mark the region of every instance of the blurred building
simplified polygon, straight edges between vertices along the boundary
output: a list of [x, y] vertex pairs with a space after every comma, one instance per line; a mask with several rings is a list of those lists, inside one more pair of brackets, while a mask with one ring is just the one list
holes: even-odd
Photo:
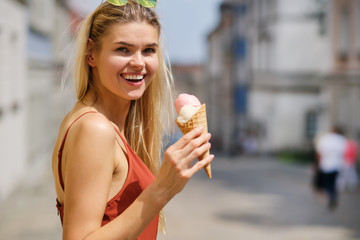
[[0, 200], [6, 198], [20, 183], [32, 181], [51, 163], [51, 152], [57, 132], [57, 126], [59, 122], [59, 115], [63, 115], [66, 104], [63, 100], [65, 95], [70, 93], [61, 90], [61, 77], [71, 50], [71, 42], [72, 36], [69, 30], [70, 23], [69, 10], [64, 0], [2, 0], [0, 4], [0, 143]]
[[205, 68], [203, 65], [193, 64], [173, 64], [172, 67], [172, 72], [176, 80], [175, 83], [175, 88], [178, 92], [175, 94], [186, 93], [191, 94], [197, 96], [201, 102], [204, 102], [206, 98], [204, 87]]
[[248, 99], [248, 93], [251, 76], [251, 67], [249, 47], [250, 39], [250, 16], [248, 13], [248, 3], [226, 2], [221, 5], [221, 17], [219, 25], [216, 28], [208, 37], [210, 47], [209, 51], [208, 72], [209, 76], [207, 85], [208, 89], [208, 108], [209, 128], [213, 135], [214, 145], [213, 147], [229, 153], [237, 145], [238, 139], [247, 127]]
[[229, 152], [240, 147], [244, 139], [255, 136], [258, 141], [259, 152], [273, 152], [285, 150], [308, 150], [316, 134], [327, 130], [334, 124], [343, 126], [350, 137], [357, 138], [360, 133], [360, 109], [356, 106], [360, 99], [360, 0], [354, 0], [228, 0], [221, 5], [221, 19], [218, 26], [208, 37], [210, 57], [208, 64], [209, 81], [208, 92], [210, 127], [212, 133], [220, 140], [222, 149]]

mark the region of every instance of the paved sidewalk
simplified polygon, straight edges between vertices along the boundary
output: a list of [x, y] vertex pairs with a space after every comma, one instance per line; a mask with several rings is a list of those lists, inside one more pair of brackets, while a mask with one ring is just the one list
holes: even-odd
[[35, 182], [31, 182], [22, 186], [5, 202], [0, 205], [0, 240], [58, 240], [62, 239], [61, 234], [61, 224], [55, 207], [56, 197], [55, 191], [53, 185], [53, 181], [50, 166], [45, 173]]
[[[317, 198], [312, 194], [309, 184], [310, 172], [306, 167], [288, 166], [273, 160], [255, 159], [232, 159], [217, 157], [212, 165], [213, 173], [213, 180], [208, 180], [204, 172], [200, 172], [189, 182], [184, 191], [174, 198], [165, 209], [167, 220], [167, 234], [159, 236], [158, 240], [265, 240], [298, 240], [312, 240], [316, 239], [339, 240], [360, 240], [360, 207], [360, 192], [342, 194], [339, 207], [335, 212], [328, 212], [325, 200]], [[39, 183], [21, 187], [8, 201], [0, 205], [0, 240], [54, 240], [61, 239], [61, 226], [56, 211], [52, 176], [50, 170], [41, 179]]]
[[167, 221], [167, 234], [159, 237], [159, 240], [259, 240], [313, 240], [317, 239], [338, 240], [351, 240], [360, 239], [360, 193], [348, 194], [342, 194], [339, 208], [334, 212], [329, 212], [326, 206], [326, 201], [313, 195], [310, 186], [310, 169], [303, 166], [294, 166], [284, 165], [274, 160], [252, 159], [229, 159], [217, 157], [212, 165], [213, 173], [213, 179], [209, 181], [204, 173], [198, 174], [190, 183], [183, 192], [179, 195], [166, 207]]

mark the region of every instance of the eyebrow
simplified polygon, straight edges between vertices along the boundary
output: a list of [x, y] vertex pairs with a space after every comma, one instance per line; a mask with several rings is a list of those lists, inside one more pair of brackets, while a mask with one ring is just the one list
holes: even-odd
[[[113, 44], [118, 44], [127, 46], [132, 47], [134, 47], [134, 45], [127, 42], [121, 41], [120, 42], [116, 42]], [[145, 46], [150, 47], [158, 47], [158, 44], [156, 43], [150, 43], [152, 44], [148, 44]]]

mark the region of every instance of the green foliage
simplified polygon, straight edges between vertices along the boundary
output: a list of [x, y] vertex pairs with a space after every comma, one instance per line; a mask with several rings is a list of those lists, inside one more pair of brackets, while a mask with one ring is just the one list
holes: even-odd
[[276, 155], [282, 162], [292, 164], [308, 164], [314, 162], [315, 158], [315, 156], [314, 151], [308, 150], [292, 150], [288, 149], [290, 150], [286, 150], [278, 152]]

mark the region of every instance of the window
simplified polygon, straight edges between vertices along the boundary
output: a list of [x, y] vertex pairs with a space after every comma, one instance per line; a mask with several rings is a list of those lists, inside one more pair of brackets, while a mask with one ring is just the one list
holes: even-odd
[[315, 136], [317, 129], [317, 115], [316, 111], [310, 111], [306, 113], [305, 126], [305, 135], [308, 140], [312, 140]]
[[339, 60], [343, 61], [347, 61], [349, 56], [350, 50], [350, 15], [349, 6], [345, 4], [341, 4], [343, 5], [340, 5], [339, 18], [339, 37], [338, 50], [338, 54]]

